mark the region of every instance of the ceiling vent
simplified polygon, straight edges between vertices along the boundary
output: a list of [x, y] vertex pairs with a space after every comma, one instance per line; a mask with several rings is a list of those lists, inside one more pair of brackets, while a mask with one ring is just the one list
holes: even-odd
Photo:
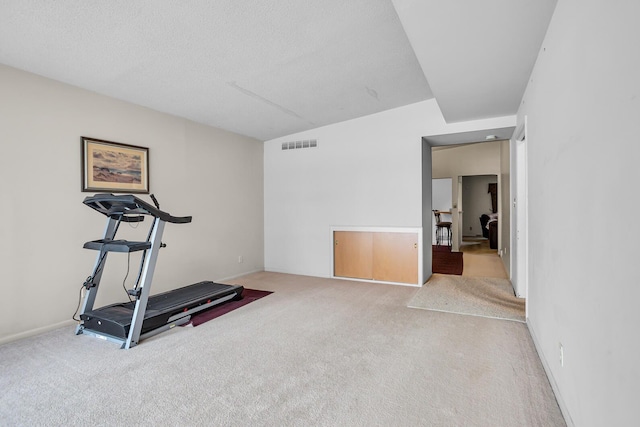
[[311, 139], [309, 140], [303, 140], [287, 142], [282, 142], [282, 150], [288, 150], [308, 148], [318, 148], [318, 139]]

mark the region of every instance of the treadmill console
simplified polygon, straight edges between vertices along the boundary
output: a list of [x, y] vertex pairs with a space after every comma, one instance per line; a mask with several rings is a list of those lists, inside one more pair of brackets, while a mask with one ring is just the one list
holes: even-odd
[[[166, 222], [177, 223], [188, 223], [192, 221], [192, 216], [176, 217], [155, 207], [141, 199], [133, 195], [96, 194], [95, 196], [86, 197], [83, 203], [93, 209], [109, 217], [127, 217], [143, 215], [149, 215], [160, 219]], [[152, 198], [157, 205], [157, 202], [152, 194]]]

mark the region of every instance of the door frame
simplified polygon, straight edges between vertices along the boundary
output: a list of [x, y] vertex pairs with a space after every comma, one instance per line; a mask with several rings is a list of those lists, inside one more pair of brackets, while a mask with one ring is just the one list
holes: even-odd
[[[515, 231], [512, 235], [512, 245], [517, 250], [512, 252], [511, 266], [515, 266], [515, 272], [512, 270], [512, 281], [514, 281], [516, 296], [528, 299], [528, 287], [529, 268], [528, 245], [528, 170], [527, 165], [528, 161], [527, 126], [527, 117], [525, 116], [522, 126], [518, 128], [514, 135], [513, 146], [515, 150], [515, 195], [513, 198], [512, 209], [515, 216]], [[526, 304], [526, 315], [528, 318], [528, 304]]]

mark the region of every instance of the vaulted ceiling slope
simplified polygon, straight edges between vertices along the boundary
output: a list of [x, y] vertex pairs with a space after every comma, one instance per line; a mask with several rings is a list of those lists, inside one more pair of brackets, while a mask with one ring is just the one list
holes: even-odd
[[450, 1], [430, 0], [392, 0], [446, 122], [457, 122], [511, 115], [515, 114], [522, 98], [554, 10], [557, 0], [454, 0]]
[[[549, 0], [460, 0], [449, 2], [402, 0], [329, 0], [306, 2], [291, 0], [194, 0], [187, 2], [165, 0], [103, 1], [69, 0], [46, 2], [38, 0], [0, 0], [0, 63], [160, 111], [263, 140], [371, 114], [432, 98], [431, 80], [446, 119], [459, 120], [514, 114], [518, 105], [511, 99], [521, 97], [550, 17], [547, 8], [531, 6], [556, 2]], [[477, 25], [454, 32], [451, 27], [468, 26], [483, 17], [497, 25], [521, 19], [523, 10], [534, 17], [514, 35], [510, 29], [473, 32]], [[529, 46], [525, 62], [514, 56], [524, 44]], [[467, 68], [495, 68], [495, 73], [473, 72]], [[496, 43], [503, 36], [512, 42]], [[475, 3], [490, 5], [481, 9]], [[517, 38], [528, 43], [514, 43]], [[521, 65], [502, 67], [515, 62]]]

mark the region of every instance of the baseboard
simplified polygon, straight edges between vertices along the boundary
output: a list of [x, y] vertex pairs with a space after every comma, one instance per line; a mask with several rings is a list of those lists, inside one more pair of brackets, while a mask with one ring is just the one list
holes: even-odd
[[78, 323], [73, 320], [69, 319], [58, 323], [26, 331], [16, 334], [0, 338], [0, 345], [11, 342], [38, 335], [56, 329], [63, 327], [76, 325], [74, 324]]
[[265, 269], [264, 271], [269, 272], [295, 275], [311, 277], [316, 277], [349, 281], [361, 282], [365, 283], [388, 284], [393, 285], [413, 287], [421, 287], [423, 284], [413, 283], [408, 283], [396, 282], [384, 281], [372, 280], [357, 278], [353, 278], [337, 276], [319, 275], [312, 275], [308, 273], [292, 271], [292, 270]]
[[355, 278], [336, 276], [332, 276], [329, 278], [333, 279], [351, 281], [368, 283], [385, 284], [402, 286], [415, 287], [421, 287], [421, 284], [413, 283], [394, 282], [374, 280]]
[[251, 274], [266, 271], [263, 269], [256, 269], [258, 270], [254, 270], [240, 273], [232, 276], [221, 278], [216, 279], [213, 281], [217, 282], [221, 282], [230, 281], [236, 279], [236, 278]]
[[554, 377], [553, 376], [549, 365], [542, 351], [534, 331], [528, 319], [526, 323], [538, 355], [542, 363], [545, 372], [549, 381], [562, 414], [568, 427], [574, 427], [575, 425], [572, 420], [570, 413], [563, 400], [559, 389]]
[[330, 275], [322, 274], [312, 274], [308, 272], [304, 271], [300, 271], [293, 269], [282, 269], [269, 267], [265, 267], [264, 271], [267, 272], [285, 274], [312, 277], [331, 278]]

